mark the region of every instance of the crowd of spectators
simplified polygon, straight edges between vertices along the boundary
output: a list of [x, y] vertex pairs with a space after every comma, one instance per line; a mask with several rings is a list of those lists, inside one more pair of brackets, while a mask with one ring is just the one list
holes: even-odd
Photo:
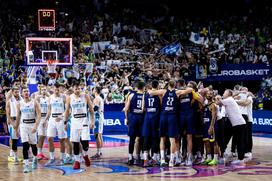
[[[136, 79], [141, 78], [147, 81], [151, 79], [159, 79], [163, 87], [166, 80], [173, 78], [177, 81], [181, 78], [195, 80], [195, 64], [209, 64], [211, 59], [216, 59], [217, 64], [233, 64], [245, 63], [256, 64], [261, 63], [270, 64], [272, 55], [271, 24], [272, 7], [266, 6], [261, 9], [249, 8], [244, 14], [212, 17], [208, 20], [203, 17], [186, 17], [173, 14], [167, 5], [159, 3], [156, 7], [156, 14], [144, 10], [140, 11], [142, 4], [136, 6], [109, 0], [101, 1], [83, 1], [75, 4], [69, 1], [51, 1], [46, 5], [56, 9], [57, 17], [56, 32], [42, 32], [38, 31], [36, 14], [38, 9], [43, 5], [31, 0], [23, 1], [16, 0], [12, 3], [5, 1], [0, 4], [0, 74], [1, 89], [8, 89], [14, 79], [19, 79], [23, 84], [27, 84], [27, 67], [25, 67], [25, 37], [37, 37], [41, 36], [52, 37], [73, 37], [73, 58], [76, 63], [94, 63], [92, 76], [86, 77], [82, 71], [79, 76], [83, 83], [93, 86], [101, 85], [106, 96], [106, 103], [118, 103], [123, 102], [124, 98], [123, 94]], [[69, 87], [72, 77], [65, 78], [62, 72], [62, 67], [57, 67], [57, 77], [50, 77], [47, 73], [47, 67], [41, 67], [37, 76], [38, 81], [52, 84], [57, 81]], [[160, 52], [161, 48], [178, 41], [182, 47], [178, 55], [168, 56]], [[106, 47], [97, 47], [91, 46], [86, 48], [85, 43], [110, 41], [110, 45]], [[204, 37], [205, 42], [201, 44], [195, 43], [189, 40], [193, 32], [199, 37]], [[271, 91], [271, 78], [266, 80], [267, 84], [262, 89], [261, 95], [272, 95], [267, 93], [269, 86]], [[220, 50], [214, 54], [210, 52]]]

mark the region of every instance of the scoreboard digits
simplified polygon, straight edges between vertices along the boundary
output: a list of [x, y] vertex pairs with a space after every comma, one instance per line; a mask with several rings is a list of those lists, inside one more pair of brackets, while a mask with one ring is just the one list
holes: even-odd
[[55, 10], [51, 9], [42, 9], [38, 10], [38, 25], [39, 31], [54, 31], [55, 29]]
[[51, 12], [49, 11], [46, 12], [45, 10], [43, 13], [42, 11], [42, 16], [45, 17], [50, 17], [51, 16]]

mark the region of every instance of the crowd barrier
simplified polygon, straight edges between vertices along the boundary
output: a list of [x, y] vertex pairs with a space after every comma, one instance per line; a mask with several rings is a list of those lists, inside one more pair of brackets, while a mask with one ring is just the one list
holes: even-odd
[[[127, 127], [125, 124], [125, 117], [124, 112], [122, 112], [123, 107], [124, 109], [124, 104], [111, 104], [109, 105], [105, 105], [104, 120], [104, 134], [126, 134], [128, 130], [127, 131]], [[254, 116], [253, 125], [253, 132], [272, 133], [272, 111], [253, 111], [253, 118]]]

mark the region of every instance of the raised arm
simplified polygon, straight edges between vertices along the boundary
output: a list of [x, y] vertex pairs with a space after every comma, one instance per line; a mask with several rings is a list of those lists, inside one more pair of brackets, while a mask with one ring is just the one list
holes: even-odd
[[161, 89], [159, 90], [150, 90], [147, 92], [151, 95], [156, 96], [163, 96], [166, 92], [166, 90], [165, 89]]
[[191, 93], [192, 93], [193, 89], [191, 88], [187, 88], [184, 90], [178, 90], [177, 89], [176, 94], [179, 98], [179, 96], [184, 95]]

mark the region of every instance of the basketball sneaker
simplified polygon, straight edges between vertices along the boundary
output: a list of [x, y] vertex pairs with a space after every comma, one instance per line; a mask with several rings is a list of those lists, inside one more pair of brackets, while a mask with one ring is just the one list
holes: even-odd
[[37, 159], [40, 160], [48, 160], [48, 158], [42, 153], [41, 153], [37, 155]]
[[19, 164], [19, 160], [16, 156], [16, 158], [14, 158], [14, 164], [17, 165]]
[[30, 170], [29, 165], [24, 165], [23, 173], [27, 173], [31, 172], [31, 168]]
[[174, 160], [170, 160], [169, 163], [169, 167], [174, 167]]
[[74, 159], [70, 157], [66, 157], [64, 160], [64, 164], [73, 164], [74, 163]]
[[8, 156], [8, 162], [14, 162], [14, 157], [12, 156]]
[[209, 163], [210, 161], [211, 163], [212, 159], [206, 159], [203, 163], [204, 165], [208, 165]]
[[249, 152], [245, 154], [245, 160], [247, 161], [251, 161], [252, 159], [252, 154], [253, 153]]
[[73, 169], [76, 170], [80, 169], [80, 162], [79, 161], [75, 161], [73, 165]]
[[134, 159], [130, 159], [129, 158], [128, 163], [129, 166], [134, 165]]
[[37, 159], [33, 159], [32, 165], [32, 169], [37, 169]]
[[168, 164], [165, 160], [161, 160], [160, 166], [162, 167], [166, 167]]
[[148, 162], [148, 160], [144, 160], [143, 163], [143, 167], [149, 167], [150, 166]]
[[155, 166], [156, 166], [160, 165], [159, 161], [158, 161], [154, 159], [153, 158], [150, 162], [150, 165]]
[[212, 159], [208, 164], [210, 166], [214, 166], [218, 164], [218, 161], [216, 159]]
[[241, 166], [245, 166], [245, 161], [243, 160], [237, 160], [239, 159], [232, 161], [231, 164], [234, 165]]
[[103, 155], [102, 154], [101, 152], [101, 156], [99, 153], [97, 153], [90, 158], [92, 159], [101, 159], [99, 158]]
[[51, 166], [55, 164], [55, 159], [51, 159], [44, 165], [47, 166]]
[[85, 166], [88, 167], [89, 167], [91, 163], [89, 158], [88, 155], [84, 155], [86, 156], [83, 156], [83, 158], [85, 162]]

